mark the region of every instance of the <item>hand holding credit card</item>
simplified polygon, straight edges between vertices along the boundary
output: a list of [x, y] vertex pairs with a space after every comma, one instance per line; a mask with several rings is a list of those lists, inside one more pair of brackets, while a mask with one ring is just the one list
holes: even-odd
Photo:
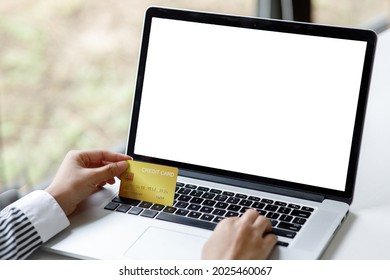
[[119, 196], [129, 198], [170, 206], [173, 205], [175, 191], [178, 172], [178, 168], [129, 160], [128, 162], [129, 168], [122, 174], [120, 187]]

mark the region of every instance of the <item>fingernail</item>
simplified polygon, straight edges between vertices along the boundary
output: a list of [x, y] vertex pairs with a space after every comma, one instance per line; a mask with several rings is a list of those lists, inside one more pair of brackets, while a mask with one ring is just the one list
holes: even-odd
[[128, 164], [127, 161], [121, 161], [117, 163], [117, 166], [119, 170], [123, 171], [127, 169], [128, 168]]

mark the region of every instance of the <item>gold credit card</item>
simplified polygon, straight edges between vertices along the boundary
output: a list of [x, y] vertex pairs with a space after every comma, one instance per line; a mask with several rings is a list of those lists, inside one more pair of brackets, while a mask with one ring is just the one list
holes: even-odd
[[165, 205], [172, 206], [174, 201], [174, 197], [178, 172], [177, 168], [166, 166], [129, 160], [128, 162], [129, 168], [122, 174], [120, 187], [119, 196], [129, 198]]

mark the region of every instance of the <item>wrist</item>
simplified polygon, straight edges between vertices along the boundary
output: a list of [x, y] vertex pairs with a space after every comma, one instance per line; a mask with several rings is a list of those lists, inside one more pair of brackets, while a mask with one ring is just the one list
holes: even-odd
[[73, 209], [72, 211], [72, 208], [70, 204], [70, 200], [65, 198], [68, 196], [64, 193], [60, 191], [57, 190], [60, 188], [56, 188], [50, 185], [45, 191], [53, 197], [57, 203], [61, 208], [64, 212], [66, 216], [68, 216], [75, 210]]

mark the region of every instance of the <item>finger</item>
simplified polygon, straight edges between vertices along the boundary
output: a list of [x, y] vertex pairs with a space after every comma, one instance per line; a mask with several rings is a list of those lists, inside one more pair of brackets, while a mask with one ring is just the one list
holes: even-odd
[[113, 178], [108, 180], [105, 182], [111, 185], [115, 183], [115, 179]]
[[81, 152], [80, 157], [81, 158], [83, 162], [85, 167], [94, 167], [103, 166], [105, 161], [106, 162], [117, 162], [127, 160], [131, 160], [132, 158], [130, 156], [118, 153], [102, 150], [89, 150], [91, 151], [87, 151]]
[[94, 175], [97, 182], [105, 182], [110, 181], [115, 177], [119, 177], [128, 167], [128, 163], [125, 161], [121, 161], [119, 162], [111, 163], [107, 165], [93, 169]]
[[252, 209], [248, 209], [240, 218], [242, 222], [245, 222], [254, 223], [259, 216], [259, 214], [256, 210]]
[[272, 225], [269, 219], [261, 215], [258, 215], [258, 216], [254, 222], [254, 226], [259, 228], [262, 232], [267, 233], [268, 233], [272, 231]]
[[103, 187], [106, 183], [104, 180], [103, 182], [99, 182], [101, 183], [95, 185], [97, 189], [99, 189]]
[[111, 185], [115, 183], [115, 179], [113, 178], [111, 179], [109, 179], [105, 181], [101, 182], [98, 184], [97, 185], [97, 186], [101, 186], [102, 187], [107, 184], [110, 184]]
[[[95, 168], [100, 167], [111, 164], [112, 163], [116, 163], [114, 162], [102, 161], [99, 161], [95, 162], [90, 162], [89, 166], [87, 167], [91, 168]], [[128, 158], [127, 160], [129, 160]]]
[[276, 244], [278, 240], [276, 235], [272, 233], [267, 233], [269, 234], [266, 234], [263, 238], [265, 244], [267, 244], [267, 246], [271, 247], [271, 248], [276, 245]]
[[272, 250], [277, 243], [277, 238], [275, 234], [269, 233], [263, 237], [263, 244], [262, 249], [265, 256], [269, 256]]
[[241, 218], [233, 216], [234, 217], [229, 217], [224, 219], [218, 223], [215, 229], [216, 230], [220, 228], [224, 228], [224, 229], [228, 228], [233, 225], [237, 220], [238, 222]]

